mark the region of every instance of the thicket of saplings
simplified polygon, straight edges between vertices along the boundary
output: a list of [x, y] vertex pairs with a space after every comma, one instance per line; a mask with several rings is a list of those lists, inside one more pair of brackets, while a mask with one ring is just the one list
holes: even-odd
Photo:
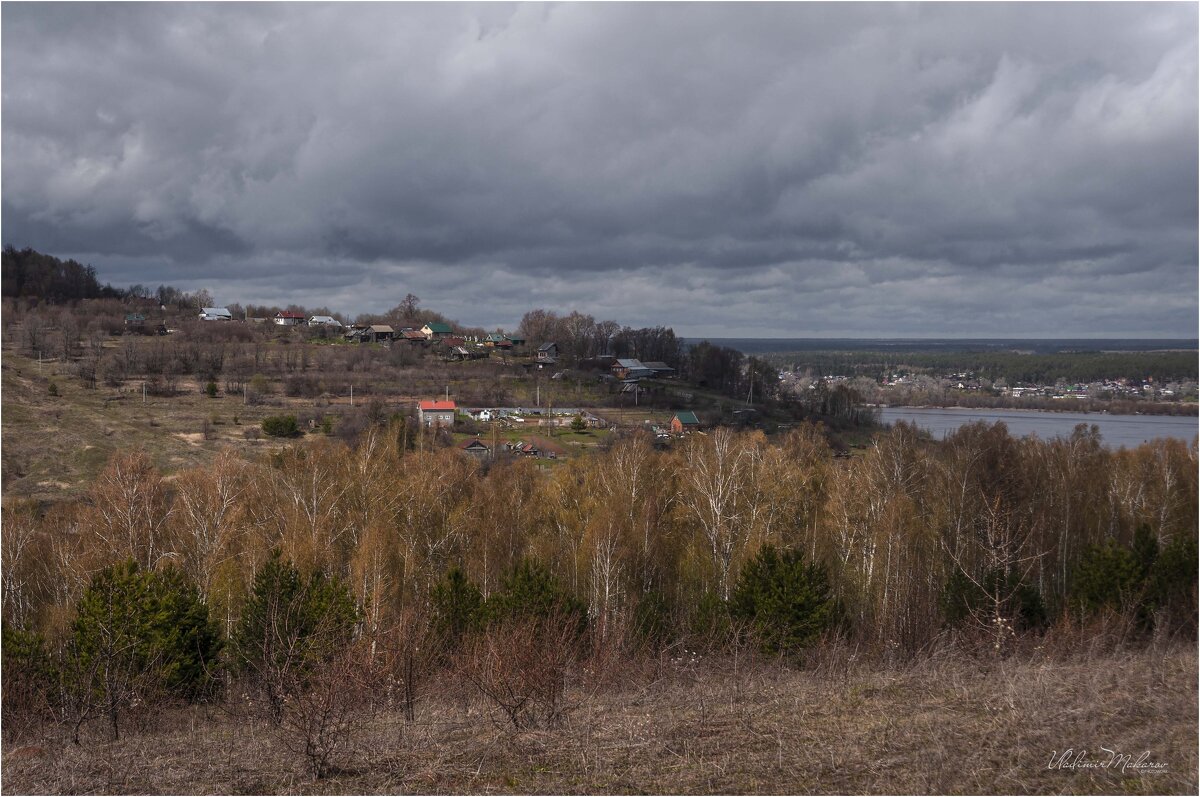
[[3, 729], [10, 742], [46, 737], [86, 744], [138, 729], [149, 734], [174, 704], [198, 702], [266, 726], [319, 777], [335, 771], [362, 724], [383, 711], [396, 722], [416, 721], [436, 690], [512, 729], [554, 729], [588, 690], [621, 689], [666, 672], [680, 656], [758, 656], [769, 666], [803, 667], [815, 656], [841, 648], [889, 662], [951, 648], [967, 658], [1067, 654], [1098, 646], [1195, 639], [1197, 620], [1197, 451], [1171, 439], [1111, 452], [1083, 427], [1067, 440], [1013, 439], [1003, 426], [972, 425], [938, 444], [900, 423], [857, 458], [835, 461], [819, 428], [807, 425], [777, 439], [719, 429], [665, 452], [637, 437], [545, 472], [525, 461], [486, 467], [452, 450], [405, 451], [395, 427], [372, 427], [355, 447], [320, 439], [250, 464], [227, 452], [208, 465], [164, 479], [139, 452], [118, 454], [83, 501], [44, 508], [15, 504], [5, 509], [3, 551]]

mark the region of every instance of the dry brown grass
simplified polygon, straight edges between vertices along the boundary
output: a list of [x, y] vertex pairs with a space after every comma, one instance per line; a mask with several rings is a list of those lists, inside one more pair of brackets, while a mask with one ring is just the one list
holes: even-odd
[[[448, 385], [454, 398], [488, 395], [499, 381], [509, 385], [507, 403], [532, 406], [535, 377], [509, 378], [495, 375], [494, 366], [486, 362], [443, 364], [435, 361], [412, 367], [392, 369], [390, 379], [376, 378], [372, 393], [366, 393], [360, 381], [354, 408], [349, 396], [289, 397], [280, 378], [268, 380], [270, 394], [260, 403], [244, 403], [244, 395], [219, 393], [214, 399], [204, 395], [205, 383], [188, 376], [176, 378], [177, 394], [168, 396], [143, 395], [141, 378], [130, 378], [119, 387], [99, 385], [95, 390], [82, 385], [70, 363], [56, 360], [41, 364], [13, 348], [12, 341], [5, 341], [2, 362], [0, 429], [3, 438], [2, 467], [4, 497], [54, 502], [82, 497], [115, 451], [138, 447], [150, 455], [161, 472], [170, 474], [209, 462], [220, 449], [230, 448], [249, 458], [294, 443], [257, 435], [264, 417], [288, 413], [312, 417], [327, 413], [339, 419], [378, 400], [386, 413], [412, 407], [417, 399], [441, 394]], [[588, 407], [604, 392], [597, 387], [552, 397], [544, 384], [542, 400]], [[337, 347], [335, 354], [347, 359], [354, 357], [356, 346]], [[515, 431], [511, 437], [523, 437], [544, 430], [534, 427]], [[153, 346], [157, 339], [132, 339], [132, 346]], [[56, 385], [57, 397], [47, 393], [50, 382]]]
[[[960, 655], [932, 656], [907, 666], [881, 667], [840, 655], [809, 671], [791, 671], [775, 665], [675, 660], [633, 686], [590, 694], [573, 689], [563, 723], [547, 730], [516, 731], [496, 721], [493, 711], [452, 683], [418, 707], [415, 723], [405, 724], [401, 707], [381, 712], [354, 736], [354, 750], [329, 777], [313, 782], [301, 757], [289, 754], [267, 727], [229, 713], [193, 708], [160, 717], [153, 727], [115, 743], [92, 739], [79, 748], [54, 738], [28, 740], [25, 747], [4, 750], [4, 790], [11, 793], [137, 792], [142, 793], [749, 793], [1197, 793], [1197, 656], [1194, 649], [1176, 647], [1055, 661], [1037, 656], [999, 663], [972, 661]], [[1164, 773], [1047, 767], [1053, 752], [1088, 749], [1090, 761], [1108, 761], [1100, 746], [1167, 764]]]

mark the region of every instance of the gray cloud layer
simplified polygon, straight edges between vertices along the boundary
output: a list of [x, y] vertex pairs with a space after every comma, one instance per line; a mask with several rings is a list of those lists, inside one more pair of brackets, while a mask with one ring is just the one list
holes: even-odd
[[408, 292], [463, 322], [510, 326], [531, 306], [581, 310], [633, 324], [668, 323], [684, 335], [778, 335], [1193, 336], [1197, 319], [1197, 10], [1195, 4], [835, 5], [74, 4], [3, 5], [3, 241], [89, 261], [113, 282], [207, 286], [221, 301], [324, 304], [349, 312], [386, 310]]

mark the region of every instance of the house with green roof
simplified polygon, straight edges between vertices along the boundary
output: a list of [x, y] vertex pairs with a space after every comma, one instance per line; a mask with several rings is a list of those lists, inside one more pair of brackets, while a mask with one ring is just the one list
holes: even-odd
[[423, 326], [421, 330], [428, 340], [437, 340], [452, 335], [453, 331], [450, 325], [442, 322], [429, 322]]
[[699, 420], [693, 411], [687, 411], [685, 410], [676, 412], [671, 421], [671, 430], [676, 433], [681, 433], [698, 429], [700, 425]]

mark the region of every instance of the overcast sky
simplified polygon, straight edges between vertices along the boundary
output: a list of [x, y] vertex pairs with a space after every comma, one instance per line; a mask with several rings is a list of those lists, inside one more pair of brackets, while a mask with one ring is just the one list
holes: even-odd
[[1195, 337], [1197, 325], [1197, 6], [1193, 4], [567, 4], [3, 4], [3, 242], [92, 263], [103, 281], [209, 289], [219, 302], [324, 305], [348, 313], [385, 311], [412, 291], [428, 306], [467, 324], [512, 329], [527, 309], [579, 310], [634, 326], [664, 324], [687, 336]]

